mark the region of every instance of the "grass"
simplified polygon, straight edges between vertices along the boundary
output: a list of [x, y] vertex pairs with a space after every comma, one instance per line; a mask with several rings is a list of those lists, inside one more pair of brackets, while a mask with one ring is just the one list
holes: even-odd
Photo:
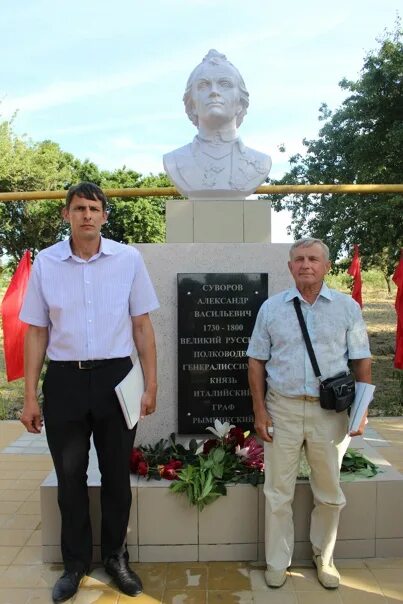
[[[376, 386], [375, 398], [370, 407], [369, 414], [373, 416], [398, 416], [403, 415], [403, 371], [395, 369], [393, 363], [394, 357], [396, 330], [396, 314], [394, 306], [396, 293], [396, 289], [393, 284], [391, 295], [387, 293], [386, 283], [381, 273], [373, 270], [362, 273], [363, 281], [362, 295], [364, 305], [363, 314], [368, 330], [373, 361], [372, 371], [373, 377], [373, 382]], [[349, 293], [349, 284], [352, 278], [343, 274], [335, 276], [331, 275], [326, 279], [329, 285], [344, 292]]]
[[[370, 415], [377, 416], [403, 416], [403, 371], [394, 369], [393, 364], [395, 343], [396, 319], [394, 304], [396, 292], [395, 288], [388, 294], [385, 281], [380, 273], [374, 270], [363, 273], [363, 296], [364, 306], [363, 313], [368, 329], [373, 360], [373, 382], [377, 387], [374, 400], [370, 407]], [[0, 419], [16, 419], [23, 404], [23, 380], [17, 380], [10, 383], [6, 380], [2, 340], [2, 329], [0, 329]], [[336, 276], [331, 275], [326, 279], [329, 285], [344, 292], [349, 293], [349, 285], [351, 278], [344, 274]], [[7, 276], [0, 276], [0, 298], [2, 299], [8, 283]]]

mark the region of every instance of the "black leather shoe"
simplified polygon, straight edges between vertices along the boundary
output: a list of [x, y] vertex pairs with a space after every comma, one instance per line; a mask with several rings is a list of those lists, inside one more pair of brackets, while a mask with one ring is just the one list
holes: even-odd
[[57, 603], [66, 601], [76, 594], [81, 580], [85, 574], [83, 571], [65, 571], [55, 584], [52, 593], [53, 602]]
[[130, 596], [136, 596], [143, 592], [143, 588], [141, 580], [130, 568], [127, 560], [124, 555], [118, 555], [107, 558], [104, 562], [104, 566], [106, 571], [113, 579], [120, 591]]

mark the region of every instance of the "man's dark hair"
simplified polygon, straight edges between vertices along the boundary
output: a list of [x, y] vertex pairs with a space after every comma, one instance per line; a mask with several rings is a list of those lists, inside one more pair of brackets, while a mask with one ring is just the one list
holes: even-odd
[[107, 205], [108, 201], [106, 196], [100, 187], [93, 183], [84, 181], [76, 185], [71, 186], [68, 190], [66, 198], [65, 205], [66, 209], [69, 209], [72, 199], [75, 195], [81, 198], [91, 199], [95, 201], [97, 200], [102, 203], [102, 210], [105, 211], [107, 210]]

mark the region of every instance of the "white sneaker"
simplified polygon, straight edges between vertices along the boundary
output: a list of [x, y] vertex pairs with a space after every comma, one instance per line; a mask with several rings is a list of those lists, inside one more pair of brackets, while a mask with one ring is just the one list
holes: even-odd
[[274, 570], [276, 569], [267, 569], [265, 572], [265, 580], [268, 586], [274, 588], [278, 588], [282, 586], [285, 582], [287, 578], [286, 569]]
[[321, 555], [313, 555], [313, 562], [317, 570], [318, 580], [321, 584], [321, 585], [327, 589], [334, 589], [338, 588], [340, 580], [340, 575], [337, 569], [333, 563], [328, 564], [324, 564], [322, 560]]

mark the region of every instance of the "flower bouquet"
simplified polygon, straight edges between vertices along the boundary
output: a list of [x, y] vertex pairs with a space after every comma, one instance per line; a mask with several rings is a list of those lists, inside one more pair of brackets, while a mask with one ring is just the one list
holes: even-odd
[[226, 484], [249, 483], [255, 486], [264, 480], [263, 448], [249, 432], [243, 432], [241, 428], [215, 420], [214, 427], [206, 428], [214, 435], [209, 440], [197, 442], [194, 438], [189, 443], [188, 447], [176, 442], [175, 434], [171, 434], [168, 440], [162, 438], [155, 446], [147, 445], [133, 449], [131, 459], [131, 471], [149, 479], [165, 479], [173, 481], [170, 487], [173, 492], [185, 494], [191, 504], [196, 505], [200, 510], [220, 496], [226, 494]]

